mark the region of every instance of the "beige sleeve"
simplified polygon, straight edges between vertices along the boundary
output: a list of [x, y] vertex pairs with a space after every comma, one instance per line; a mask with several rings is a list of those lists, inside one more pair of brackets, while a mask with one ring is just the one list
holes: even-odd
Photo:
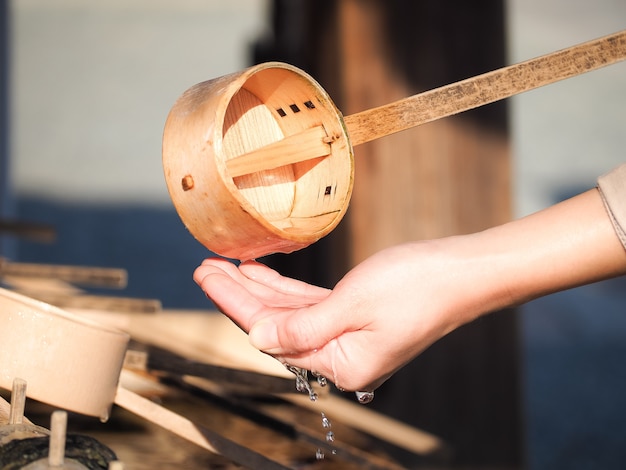
[[615, 228], [617, 235], [626, 249], [626, 163], [608, 173], [598, 178], [598, 187], [608, 213]]

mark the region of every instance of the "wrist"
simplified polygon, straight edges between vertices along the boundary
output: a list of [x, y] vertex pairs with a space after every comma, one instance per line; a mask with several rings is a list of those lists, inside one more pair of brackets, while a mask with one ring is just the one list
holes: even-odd
[[438, 305], [436, 310], [445, 328], [444, 334], [474, 320], [480, 316], [510, 306], [517, 300], [510, 288], [512, 274], [508, 266], [513, 263], [510, 250], [503, 246], [494, 249], [499, 236], [494, 229], [483, 232], [413, 243], [413, 264], [417, 273], [414, 282], [429, 286], [428, 290], [433, 303]]
[[512, 267], [517, 265], [515, 258], [518, 253], [506, 243], [501, 243], [499, 230], [495, 228], [473, 234], [456, 237], [457, 259], [462, 260], [458, 268], [461, 278], [461, 283], [464, 287], [461, 291], [458, 299], [462, 304], [463, 316], [460, 323], [467, 323], [485, 314], [506, 308], [519, 303], [524, 294], [515, 289], [515, 278], [519, 275]]

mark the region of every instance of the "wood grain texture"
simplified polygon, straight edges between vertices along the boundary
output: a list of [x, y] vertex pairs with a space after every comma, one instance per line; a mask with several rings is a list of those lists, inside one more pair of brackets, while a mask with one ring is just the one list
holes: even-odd
[[330, 155], [330, 144], [324, 140], [328, 137], [322, 126], [316, 126], [300, 133], [289, 136], [253, 151], [239, 156], [226, 162], [229, 173], [233, 178], [265, 170], [269, 170], [290, 164]]
[[453, 115], [565, 79], [579, 75], [626, 59], [626, 30], [559, 51], [490, 72], [355, 114], [344, 117], [352, 145], [354, 146], [445, 117]]
[[0, 387], [10, 389], [15, 378], [24, 379], [27, 384], [27, 397], [65, 409], [107, 420], [114, 397], [127, 343], [129, 338], [126, 333], [77, 316], [50, 305], [4, 289], [0, 289], [0, 320], [4, 326], [0, 330], [0, 365]]
[[[356, 146], [355, 186], [348, 219], [351, 237], [347, 244], [353, 264], [385, 248], [396, 244], [478, 231], [510, 220], [510, 150], [507, 138], [506, 100], [464, 114], [434, 122]], [[523, 425], [516, 413], [521, 402], [516, 395], [518, 366], [515, 357], [517, 332], [513, 329], [517, 319], [510, 314], [486, 317], [470, 335], [467, 330], [444, 338], [397, 373], [378, 390], [370, 407], [440, 436], [452, 447], [455, 465], [470, 468], [516, 468], [522, 444], [518, 437]], [[343, 84], [336, 99], [347, 115], [405, 98], [418, 90], [426, 90], [502, 67], [506, 63], [497, 50], [503, 41], [497, 1], [490, 1], [484, 9], [468, 5], [458, 7], [467, 13], [467, 17], [451, 18], [447, 7], [435, 0], [426, 2], [363, 2], [359, 0], [346, 0], [342, 5], [340, 52]], [[388, 31], [384, 22], [390, 10], [403, 17]], [[415, 61], [410, 74], [404, 62]], [[465, 38], [461, 44], [450, 37]], [[473, 31], [479, 25], [483, 31]]]
[[[303, 71], [283, 63], [264, 63], [236, 74], [197, 84], [185, 92], [174, 105], [166, 122], [163, 140], [163, 164], [169, 192], [179, 215], [192, 234], [211, 251], [226, 257], [245, 260], [276, 252], [288, 253], [309, 245], [327, 234], [339, 223], [346, 211], [352, 188], [353, 163], [352, 152], [340, 114], [322, 88]], [[300, 140], [300, 134], [304, 137], [306, 146]]]

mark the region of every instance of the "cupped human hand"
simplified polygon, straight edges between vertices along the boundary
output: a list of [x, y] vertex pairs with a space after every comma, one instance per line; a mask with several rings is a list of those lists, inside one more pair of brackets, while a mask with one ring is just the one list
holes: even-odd
[[331, 290], [325, 289], [283, 276], [266, 266], [254, 261], [242, 262], [238, 267], [226, 260], [217, 258], [206, 259], [195, 271], [194, 279], [219, 309], [249, 334], [250, 342], [256, 347], [285, 363], [310, 370], [325, 377], [342, 390], [374, 390], [397, 370], [438, 339], [471, 318], [472, 311], [465, 302], [465, 297], [472, 297], [473, 289], [465, 280], [468, 275], [463, 257], [453, 256], [447, 246], [455, 244], [453, 239], [443, 241], [423, 242], [400, 245], [383, 251], [366, 260], [351, 271]]
[[331, 291], [286, 277], [257, 262], [251, 261], [235, 265], [223, 259], [208, 259], [194, 272], [194, 279], [221, 310], [249, 334], [250, 341], [254, 346], [284, 362], [323, 375], [344, 390], [372, 391], [401, 367], [434, 342], [451, 331], [483, 314], [554, 292], [612, 277], [626, 274], [626, 253], [598, 190], [592, 189], [570, 199], [531, 215], [478, 233], [399, 245], [381, 251], [356, 266]]

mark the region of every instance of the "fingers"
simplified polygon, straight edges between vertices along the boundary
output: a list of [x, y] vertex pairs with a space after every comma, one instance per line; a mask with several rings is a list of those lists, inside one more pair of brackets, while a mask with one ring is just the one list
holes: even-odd
[[194, 274], [194, 278], [201, 288], [206, 294], [215, 304], [218, 309], [226, 315], [240, 327], [247, 332], [249, 329], [254, 318], [263, 313], [265, 307], [263, 303], [249, 293], [244, 286], [226, 272], [215, 266], [203, 266], [202, 269], [198, 268]]
[[354, 334], [360, 338], [339, 337], [330, 341], [320, 348], [296, 354], [276, 356], [281, 362], [289, 364], [295, 367], [304, 368], [324, 377], [335, 384], [342, 391], [373, 391], [391, 376], [393, 372], [388, 369], [383, 358], [379, 358], [378, 352], [372, 351], [371, 344], [360, 335]]
[[240, 265], [239, 270], [248, 278], [273, 289], [280, 292], [293, 295], [297, 295], [310, 300], [320, 300], [326, 297], [330, 292], [330, 290], [316, 286], [294, 279], [283, 276], [276, 271], [262, 264], [255, 261], [246, 261]]
[[272, 269], [259, 263], [250, 261], [241, 264], [239, 268], [229, 261], [219, 258], [211, 258], [203, 261], [202, 265], [194, 271], [194, 281], [200, 285], [204, 285], [202, 281], [204, 277], [217, 271], [229, 276], [247, 290], [249, 294], [255, 297], [269, 307], [276, 307], [297, 308], [307, 306], [318, 302], [330, 293], [329, 289], [325, 289], [282, 276]]
[[194, 280], [213, 301], [220, 310], [232, 319], [247, 332], [252, 325], [252, 320], [257, 321], [269, 315], [285, 310], [291, 313], [295, 310], [313, 305], [328, 296], [330, 290], [321, 288], [299, 281], [284, 277], [268, 267], [256, 262], [244, 262], [239, 268], [227, 260], [220, 258], [211, 258], [205, 260], [195, 271], [193, 276]]
[[332, 306], [326, 300], [306, 307], [294, 309], [284, 309], [276, 313], [259, 317], [252, 324], [249, 332], [251, 344], [263, 351], [273, 355], [294, 355], [322, 348], [330, 341], [339, 336], [345, 331], [343, 322], [338, 322]]
[[[321, 348], [329, 341], [343, 333], [349, 314], [340, 316], [337, 312], [345, 309], [340, 302], [326, 302], [332, 291], [282, 276], [268, 267], [253, 261], [244, 262], [238, 267], [226, 260], [218, 258], [212, 258], [204, 261], [194, 274], [194, 279], [219, 308], [223, 312], [250, 334], [250, 342], [259, 349], [273, 355], [291, 355]], [[343, 322], [336, 321], [343, 316]]]
[[241, 276], [236, 266], [231, 262], [222, 258], [207, 258], [202, 263], [193, 273], [193, 278], [196, 283], [200, 285], [204, 277], [207, 275], [215, 273], [221, 273], [226, 274], [235, 279]]
[[[354, 379], [345, 375], [347, 349], [355, 349], [347, 338], [364, 327], [362, 315], [356, 315], [344, 296], [333, 296], [332, 291], [281, 276], [275, 271], [259, 263], [249, 261], [237, 266], [223, 259], [207, 259], [194, 271], [194, 279], [221, 311], [248, 333], [250, 343], [258, 349], [276, 357], [282, 361], [320, 373], [333, 382], [342, 381], [342, 387], [348, 388], [354, 385]], [[367, 357], [361, 353], [361, 348], [348, 353], [360, 357]], [[357, 383], [365, 383], [362, 378], [357, 378]]]

